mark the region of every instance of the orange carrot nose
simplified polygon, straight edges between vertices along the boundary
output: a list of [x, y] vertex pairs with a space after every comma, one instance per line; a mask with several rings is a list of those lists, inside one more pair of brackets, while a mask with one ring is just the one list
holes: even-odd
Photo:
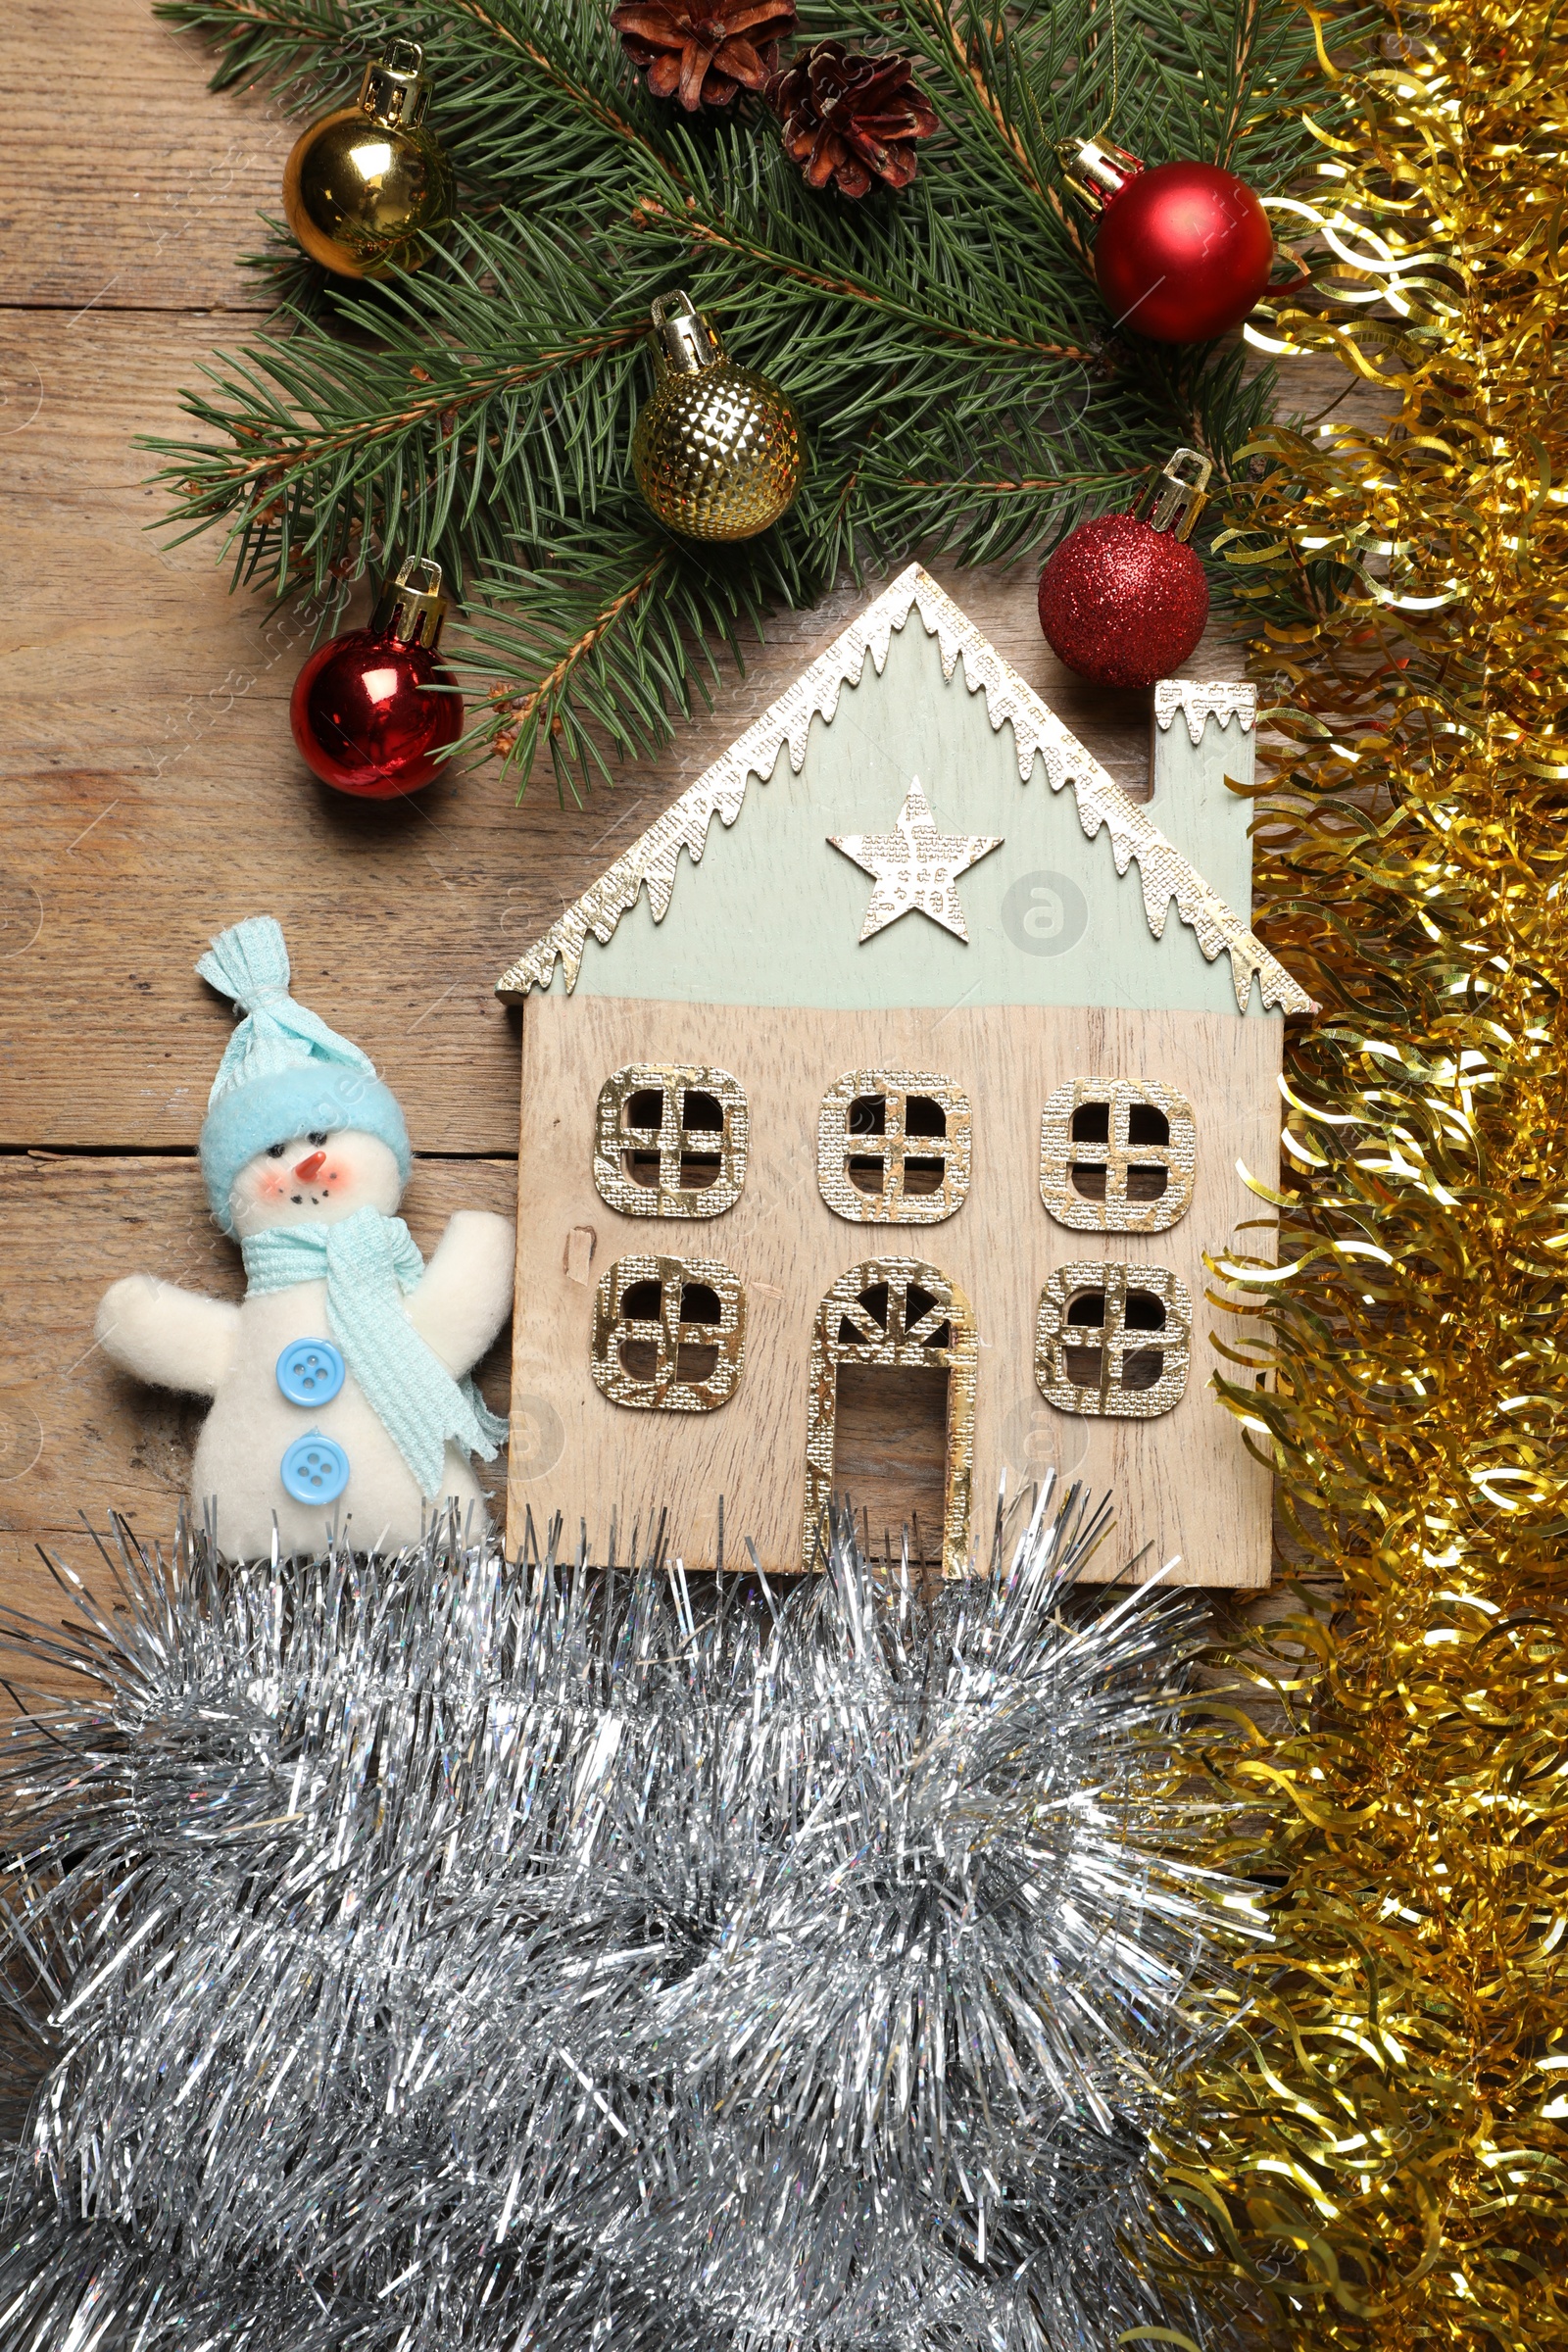
[[309, 1182], [314, 1178], [324, 1164], [326, 1155], [323, 1151], [318, 1150], [294, 1165], [293, 1174], [302, 1181]]

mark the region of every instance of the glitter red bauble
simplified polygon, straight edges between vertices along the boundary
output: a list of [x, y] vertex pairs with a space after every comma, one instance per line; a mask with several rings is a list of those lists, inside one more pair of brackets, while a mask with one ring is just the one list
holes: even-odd
[[290, 715], [295, 744], [316, 775], [334, 789], [359, 798], [389, 799], [416, 791], [432, 781], [442, 763], [437, 756], [459, 737], [464, 708], [457, 694], [426, 691], [432, 687], [456, 685], [452, 674], [429, 648], [369, 627], [347, 633], [314, 652], [300, 672], [291, 697]]
[[1199, 644], [1208, 615], [1208, 590], [1201, 563], [1189, 546], [1129, 513], [1081, 523], [1062, 541], [1047, 563], [1039, 587], [1039, 617], [1048, 642], [1068, 666], [1093, 683], [1119, 688], [1145, 687], [1175, 672]]
[[1243, 179], [1210, 164], [1179, 162], [1135, 172], [1108, 200], [1095, 235], [1094, 260], [1099, 287], [1117, 324], [1155, 340], [1180, 343], [1207, 341], [1242, 322], [1266, 289], [1274, 260], [1273, 233], [1261, 203]]

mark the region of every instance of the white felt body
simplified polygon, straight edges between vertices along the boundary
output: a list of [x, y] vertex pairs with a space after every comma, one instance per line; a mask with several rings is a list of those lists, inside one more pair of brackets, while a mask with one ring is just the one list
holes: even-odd
[[[351, 1374], [330, 1403], [303, 1407], [289, 1403], [276, 1383], [277, 1356], [294, 1340], [331, 1337], [323, 1280], [247, 1298], [238, 1308], [135, 1276], [107, 1293], [98, 1319], [100, 1341], [113, 1359], [143, 1380], [215, 1397], [193, 1458], [191, 1492], [198, 1515], [215, 1502], [220, 1548], [234, 1558], [265, 1555], [271, 1546], [274, 1516], [281, 1549], [318, 1551], [332, 1529], [359, 1548], [394, 1547], [417, 1541], [431, 1515], [453, 1497], [476, 1533], [486, 1522], [485, 1502], [471, 1467], [458, 1447], [448, 1445], [441, 1495], [429, 1502]], [[508, 1219], [467, 1210], [454, 1216], [418, 1286], [402, 1303], [412, 1320], [455, 1378], [469, 1370], [502, 1327], [511, 1303], [514, 1231]], [[347, 1488], [330, 1508], [297, 1503], [284, 1492], [279, 1465], [289, 1445], [316, 1429], [341, 1446], [351, 1464]]]

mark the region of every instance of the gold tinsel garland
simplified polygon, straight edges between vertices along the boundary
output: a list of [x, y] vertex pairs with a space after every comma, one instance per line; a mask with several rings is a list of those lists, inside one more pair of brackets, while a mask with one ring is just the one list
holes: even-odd
[[1235, 1651], [1252, 1698], [1197, 1751], [1235, 1808], [1214, 1855], [1275, 1882], [1274, 1947], [1255, 1964], [1255, 2002], [1164, 2145], [1170, 2182], [1208, 2249], [1191, 2260], [1243, 2298], [1256, 2338], [1295, 2346], [1533, 2347], [1568, 2343], [1568, 750], [1563, 719], [1568, 571], [1568, 416], [1556, 341], [1568, 257], [1568, 24], [1553, 6], [1439, 0], [1408, 16], [1319, 18], [1324, 72], [1346, 109], [1324, 150], [1306, 229], [1334, 258], [1311, 307], [1280, 315], [1280, 348], [1339, 352], [1359, 379], [1386, 387], [1385, 420], [1271, 430], [1236, 501], [1229, 553], [1257, 620], [1256, 672], [1274, 706], [1272, 762], [1259, 821], [1258, 930], [1326, 1009], [1291, 1046], [1279, 1273], [1229, 1265], [1275, 1376], [1267, 1398], [1244, 1376], [1228, 1399], [1277, 1472], [1298, 1580], [1288, 1609]]

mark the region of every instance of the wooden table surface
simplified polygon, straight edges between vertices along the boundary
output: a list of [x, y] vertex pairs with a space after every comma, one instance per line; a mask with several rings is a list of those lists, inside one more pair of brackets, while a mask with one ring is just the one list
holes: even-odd
[[[113, 1506], [150, 1538], [172, 1531], [200, 1408], [125, 1380], [93, 1345], [95, 1302], [109, 1282], [138, 1268], [235, 1298], [239, 1260], [207, 1218], [193, 1149], [230, 1016], [191, 969], [210, 934], [262, 910], [283, 923], [301, 999], [367, 1049], [404, 1102], [417, 1156], [406, 1210], [426, 1250], [454, 1207], [514, 1205], [518, 1074], [516, 1023], [491, 993], [496, 975], [773, 697], [862, 598], [851, 584], [813, 614], [783, 616], [710, 717], [685, 731], [667, 757], [564, 808], [545, 775], [519, 808], [492, 762], [388, 810], [335, 799], [311, 779], [291, 745], [286, 705], [299, 656], [275, 614], [229, 590], [214, 538], [171, 547], [137, 436], [180, 430], [179, 399], [215, 349], [232, 349], [260, 326], [256, 286], [236, 259], [261, 244], [294, 128], [261, 93], [212, 95], [200, 45], [155, 21], [145, 0], [11, 0], [7, 171], [0, 184], [0, 457], [8, 614], [0, 906], [0, 1593], [58, 1616], [37, 1544], [80, 1565]], [[1131, 790], [1147, 789], [1148, 697], [1101, 695], [1065, 673], [1038, 634], [1031, 569], [960, 574], [936, 567], [984, 631]], [[1189, 673], [1238, 675], [1238, 650], [1214, 627]], [[505, 1346], [483, 1369], [486, 1394], [505, 1402]], [[1310, 406], [1299, 370], [1291, 405]]]

